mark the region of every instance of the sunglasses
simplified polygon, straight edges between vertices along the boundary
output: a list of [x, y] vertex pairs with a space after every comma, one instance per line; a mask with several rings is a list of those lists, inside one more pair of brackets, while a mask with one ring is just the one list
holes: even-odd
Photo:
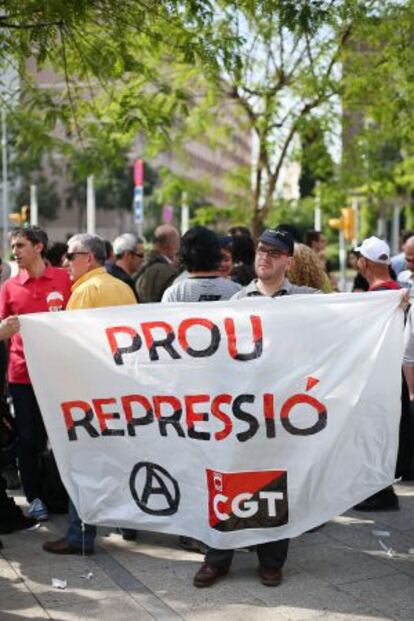
[[69, 261], [73, 261], [76, 255], [87, 255], [91, 253], [87, 252], [81, 251], [76, 251], [74, 252], [67, 252], [66, 255], [66, 259]]
[[131, 253], [137, 257], [142, 258], [144, 258], [145, 255], [143, 254], [145, 253], [141, 253], [133, 252]]

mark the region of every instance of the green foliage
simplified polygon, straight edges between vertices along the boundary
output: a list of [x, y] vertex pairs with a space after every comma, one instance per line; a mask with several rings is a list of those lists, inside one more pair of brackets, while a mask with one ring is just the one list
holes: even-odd
[[283, 223], [288, 223], [294, 225], [300, 230], [304, 231], [313, 228], [313, 220], [314, 200], [311, 198], [306, 198], [301, 200], [292, 200], [276, 199], [273, 203], [268, 216], [265, 222], [266, 226], [273, 227]]
[[[3, 68], [12, 65], [20, 77], [22, 94], [16, 107], [3, 91], [3, 98], [9, 109], [10, 126], [16, 127], [12, 143], [20, 174], [32, 174], [48, 152], [60, 152], [62, 170], [69, 172], [75, 183], [93, 172], [98, 179], [114, 177], [99, 200], [103, 203], [126, 205], [129, 188], [120, 175], [126, 153], [138, 133], [144, 136], [148, 156], [172, 148], [179, 158], [185, 140], [202, 137], [215, 148], [235, 144], [227, 114], [245, 130], [252, 130], [257, 148], [253, 172], [236, 170], [228, 177], [230, 219], [252, 223], [257, 235], [264, 223], [280, 217], [308, 222], [310, 209], [307, 203], [284, 204], [274, 199], [281, 168], [294, 151], [299, 133], [303, 144], [302, 195], [313, 193], [315, 180], [322, 181], [321, 197], [337, 195], [326, 209], [337, 209], [352, 189], [363, 188], [372, 206], [399, 193], [408, 199], [412, 190], [409, 170], [401, 170], [401, 156], [413, 157], [414, 48], [411, 41], [414, 28], [414, 0], [347, 0], [339, 3], [326, 0], [216, 0], [125, 1], [115, 4], [109, 0], [10, 0], [0, 22], [0, 63]], [[178, 205], [185, 190], [194, 209], [203, 207], [200, 218], [210, 218], [207, 184], [201, 179], [202, 190], [185, 180], [163, 180], [154, 204], [166, 202]], [[323, 141], [340, 117], [339, 96], [345, 113], [345, 155], [340, 176], [334, 170]], [[33, 67], [52, 72], [47, 88], [39, 88], [33, 77]], [[346, 123], [354, 133], [347, 137]]]
[[406, 2], [384, 2], [379, 12], [370, 14], [356, 25], [351, 42], [344, 52], [344, 71], [342, 97], [345, 114], [344, 135], [344, 155], [342, 175], [342, 183], [349, 188], [357, 189], [363, 195], [362, 222], [362, 235], [373, 234], [379, 213], [390, 213], [392, 205], [396, 201], [405, 203], [409, 214], [412, 188], [410, 177], [411, 160], [414, 155], [413, 145], [413, 115], [412, 98], [414, 94], [414, 52], [412, 44], [412, 34], [414, 26], [414, 3], [410, 0]]
[[193, 180], [187, 177], [174, 174], [166, 167], [162, 167], [159, 171], [159, 184], [156, 190], [155, 195], [156, 199], [159, 204], [168, 204], [179, 210], [180, 210], [184, 200], [190, 208], [190, 213], [202, 205], [207, 204], [206, 196], [209, 192], [211, 188], [208, 179]]
[[225, 231], [233, 220], [234, 215], [234, 211], [232, 208], [224, 207], [218, 207], [210, 205], [211, 206], [204, 206], [198, 207], [194, 210], [194, 214], [191, 220], [191, 225], [211, 226], [217, 229]]
[[334, 173], [334, 167], [332, 159], [326, 147], [324, 139], [324, 134], [319, 119], [311, 116], [303, 121], [299, 129], [299, 133], [301, 144], [301, 173], [299, 181], [300, 196], [303, 198], [314, 194], [315, 186], [318, 181], [327, 181], [333, 177]]

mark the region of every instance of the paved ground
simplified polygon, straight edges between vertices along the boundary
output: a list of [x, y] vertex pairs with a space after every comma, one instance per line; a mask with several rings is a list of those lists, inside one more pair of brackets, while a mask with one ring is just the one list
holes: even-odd
[[[285, 580], [279, 588], [267, 588], [260, 585], [256, 576], [256, 558], [254, 553], [237, 552], [231, 574], [226, 579], [209, 589], [198, 590], [192, 587], [191, 579], [202, 559], [201, 555], [185, 552], [179, 548], [174, 537], [143, 532], [136, 542], [126, 544], [118, 534], [108, 533], [99, 538], [98, 552], [92, 557], [57, 557], [41, 551], [41, 542], [65, 531], [65, 517], [58, 517], [35, 531], [2, 537], [4, 547], [0, 555], [0, 620], [7, 621], [26, 619], [53, 619], [60, 621], [91, 620], [144, 621], [155, 620], [170, 621], [182, 619], [194, 621], [256, 621], [278, 620], [373, 621], [387, 619], [414, 620], [414, 484], [397, 486], [402, 509], [395, 513], [366, 514], [351, 512], [335, 519], [318, 532], [302, 536], [293, 542], [285, 570]], [[52, 578], [67, 580], [67, 588], [61, 591], [51, 586]]]

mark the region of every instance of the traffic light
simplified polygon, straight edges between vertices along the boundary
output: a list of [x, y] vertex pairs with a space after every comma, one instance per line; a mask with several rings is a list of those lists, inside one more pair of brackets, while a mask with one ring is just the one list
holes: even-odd
[[344, 238], [348, 241], [352, 241], [356, 235], [356, 224], [355, 211], [352, 207], [349, 207], [341, 209], [342, 214]]
[[30, 206], [26, 205], [25, 205], [21, 207], [21, 214], [22, 222], [30, 224]]
[[329, 226], [334, 229], [339, 230], [343, 228], [343, 225], [342, 218], [330, 218], [328, 222]]
[[355, 210], [351, 207], [341, 208], [342, 218], [329, 219], [329, 226], [332, 228], [343, 231], [344, 239], [348, 241], [355, 239], [356, 233], [356, 225]]
[[9, 214], [9, 219], [17, 226], [30, 225], [30, 208], [27, 204], [21, 207], [19, 212]]
[[21, 226], [22, 222], [22, 217], [20, 212], [16, 212], [18, 213], [10, 213], [9, 215], [9, 219], [17, 226]]

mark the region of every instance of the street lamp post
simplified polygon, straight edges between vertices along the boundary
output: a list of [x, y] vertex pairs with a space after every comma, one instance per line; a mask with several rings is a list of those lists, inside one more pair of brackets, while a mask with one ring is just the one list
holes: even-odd
[[8, 252], [8, 218], [9, 214], [8, 197], [8, 172], [7, 149], [7, 118], [6, 111], [3, 107], [1, 114], [2, 132], [1, 146], [2, 144], [2, 194], [3, 216], [3, 257], [6, 257]]

